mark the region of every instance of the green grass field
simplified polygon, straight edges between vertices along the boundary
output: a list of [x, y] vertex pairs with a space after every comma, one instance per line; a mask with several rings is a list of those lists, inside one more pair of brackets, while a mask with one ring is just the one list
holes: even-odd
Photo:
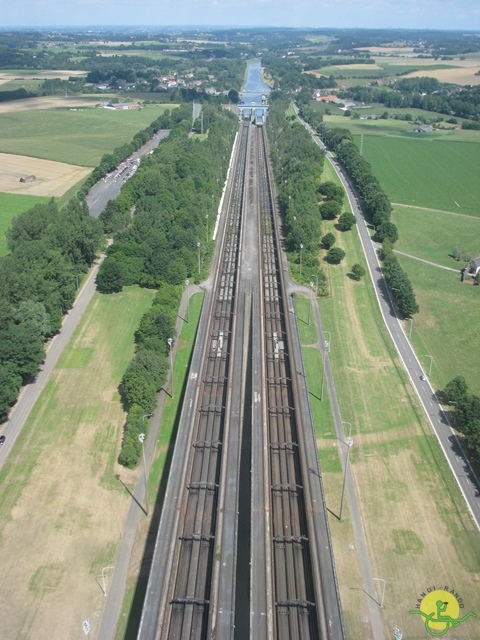
[[[472, 609], [477, 603], [477, 584], [480, 574], [480, 536], [474, 527], [440, 448], [430, 429], [381, 318], [372, 286], [368, 278], [356, 283], [347, 276], [353, 262], [364, 264], [363, 253], [355, 230], [344, 234], [335, 231], [338, 243], [348, 254], [341, 265], [328, 267], [331, 297], [319, 301], [323, 329], [330, 332], [331, 362], [342, 419], [351, 423], [354, 443], [350, 457], [374, 574], [387, 580], [387, 595], [382, 615], [387, 630], [397, 623], [410, 638], [420, 638], [423, 628], [408, 611], [413, 608], [419, 592], [447, 576], [465, 593], [464, 599]], [[336, 439], [326, 397], [321, 401], [322, 354], [314, 345], [317, 339], [312, 324], [308, 325], [308, 302], [299, 299], [296, 305], [316, 434], [328, 508], [338, 514], [342, 482], [342, 473], [339, 454], [342, 443]], [[355, 557], [349, 510], [346, 506], [347, 511], [341, 523], [333, 516], [330, 521], [348, 639], [370, 639], [361, 618], [367, 614], [364, 601], [358, 594], [361, 584]], [[457, 638], [473, 640], [477, 638], [475, 626], [463, 627]], [[432, 296], [437, 296], [438, 286], [431, 281]], [[327, 222], [325, 231], [333, 231], [333, 223]], [[429, 353], [422, 344], [423, 353]]]
[[[139, 110], [113, 111], [101, 108], [80, 108], [74, 111], [67, 108], [61, 108], [53, 110], [36, 110], [13, 113], [0, 113], [0, 152], [31, 156], [84, 166], [96, 166], [104, 154], [125, 143], [130, 141], [137, 132], [145, 128], [170, 106], [154, 104]], [[98, 102], [102, 102], [102, 96], [98, 96]]]
[[23, 88], [28, 91], [34, 92], [39, 89], [40, 85], [44, 82], [40, 79], [29, 79], [15, 78], [10, 81], [0, 85], [0, 94], [5, 91], [13, 91], [18, 89]]
[[8, 588], [0, 588], [0, 602], [9, 601], [11, 606], [5, 607], [0, 626], [0, 637], [51, 637], [51, 626], [43, 614], [45, 607], [55, 617], [64, 637], [73, 637], [84, 610], [95, 610], [103, 606], [104, 597], [94, 580], [103, 567], [113, 565], [119, 537], [131, 498], [116, 475], [120, 471], [116, 461], [125, 417], [117, 387], [134, 350], [134, 334], [143, 313], [149, 308], [155, 292], [137, 287], [130, 287], [118, 294], [103, 296], [96, 293], [28, 419], [0, 473], [2, 488], [0, 507], [1, 562], [5, 570], [10, 566]]
[[[149, 497], [150, 504], [163, 501], [163, 495], [158, 491], [169, 470], [165, 465], [168, 461], [168, 455], [174, 445], [172, 437], [178, 413], [181, 408], [181, 394], [187, 379], [190, 361], [204, 296], [197, 294], [190, 298], [189, 306], [190, 310], [190, 322], [184, 323], [178, 341], [178, 347], [174, 363], [174, 398], [167, 397], [164, 407], [161, 425], [157, 440], [156, 457], [152, 464], [148, 479]], [[137, 637], [138, 628], [147, 581], [145, 577], [132, 573], [128, 578], [127, 587], [115, 636], [116, 640], [129, 640]], [[137, 544], [143, 551], [143, 545], [148, 535], [148, 522], [140, 523], [137, 533]]]
[[0, 193], [0, 256], [7, 254], [6, 231], [10, 226], [13, 218], [33, 207], [35, 204], [48, 202], [49, 198]]
[[413, 323], [411, 341], [420, 360], [428, 373], [430, 361], [424, 354], [432, 355], [433, 361], [431, 380], [435, 389], [442, 389], [455, 375], [463, 375], [469, 385], [470, 392], [480, 395], [479, 362], [479, 352], [471, 329], [477, 319], [480, 297], [480, 287], [471, 285], [471, 280], [460, 282], [460, 275], [430, 266], [402, 256], [397, 257], [411, 280], [421, 312], [413, 317]]
[[363, 155], [370, 162], [374, 173], [393, 202], [480, 216], [480, 154], [478, 144], [457, 142], [445, 139], [424, 138], [417, 134], [416, 138], [407, 138], [376, 136], [363, 136]]
[[[462, 131], [445, 134], [431, 134], [425, 139], [394, 135], [408, 123], [393, 120], [369, 121], [370, 131], [382, 131], [384, 135], [364, 135], [363, 144], [364, 155], [372, 165], [374, 173], [394, 201], [406, 206], [394, 207], [392, 219], [399, 229], [399, 240], [395, 246], [396, 250], [458, 270], [464, 265], [449, 257], [455, 246], [476, 256], [480, 255], [480, 147], [477, 132]], [[429, 360], [424, 354], [431, 355], [434, 363], [431, 379], [435, 388], [440, 389], [456, 375], [464, 375], [472, 393], [480, 393], [480, 364], [477, 351], [472, 347], [470, 327], [474, 324], [478, 301], [479, 289], [468, 282], [461, 283], [459, 273], [450, 272], [399, 255], [399, 259], [412, 282], [420, 309], [413, 319], [412, 343], [420, 359], [425, 358], [424, 367], [429, 369]], [[345, 119], [345, 125], [354, 130], [356, 144], [360, 144], [360, 125], [358, 120]], [[461, 142], [452, 138], [460, 134], [471, 142]], [[430, 211], [416, 207], [440, 210]]]
[[480, 216], [476, 218], [415, 208], [407, 206], [395, 206], [393, 209], [392, 220], [397, 226], [399, 233], [399, 239], [394, 248], [398, 250], [444, 266], [456, 269], [462, 268], [465, 264], [454, 261], [451, 256], [455, 246], [474, 256], [480, 255]]

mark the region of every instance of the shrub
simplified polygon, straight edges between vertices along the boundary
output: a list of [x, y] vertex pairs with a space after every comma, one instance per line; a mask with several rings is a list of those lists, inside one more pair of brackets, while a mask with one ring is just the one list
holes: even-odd
[[329, 251], [327, 255], [327, 261], [333, 264], [338, 264], [342, 261], [345, 256], [346, 255], [344, 250], [338, 247], [334, 247], [329, 250]]

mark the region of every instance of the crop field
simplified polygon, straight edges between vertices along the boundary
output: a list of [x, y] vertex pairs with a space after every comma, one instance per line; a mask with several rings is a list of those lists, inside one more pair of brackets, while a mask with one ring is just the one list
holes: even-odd
[[0, 474], [2, 489], [0, 501], [0, 557], [4, 578], [0, 587], [1, 618], [0, 637], [15, 640], [25, 639], [38, 640], [81, 637], [81, 620], [91, 618], [93, 634], [105, 601], [99, 577], [103, 567], [114, 565], [115, 553], [131, 498], [124, 485], [129, 486], [136, 474], [119, 467], [116, 461], [122, 434], [124, 414], [118, 391], [118, 384], [133, 353], [134, 334], [142, 314], [149, 308], [154, 292], [133, 286], [118, 294], [103, 296], [96, 294], [25, 426]]
[[[383, 324], [369, 278], [357, 282], [347, 277], [353, 262], [364, 264], [356, 230], [344, 234], [336, 232], [338, 245], [346, 251], [346, 258], [341, 265], [328, 267], [331, 297], [319, 301], [323, 327], [330, 332], [330, 359], [335, 379], [342, 419], [351, 423], [353, 440], [350, 461], [369, 549], [373, 575], [386, 580], [385, 607], [381, 610], [386, 633], [396, 625], [401, 627], [406, 638], [424, 639], [424, 624], [409, 613], [422, 591], [432, 585], [451, 584], [460, 592], [468, 611], [478, 608], [478, 582], [480, 578], [480, 535], [471, 521], [462, 498], [438, 444], [434, 437]], [[325, 413], [321, 400], [320, 375], [322, 358], [312, 326], [307, 324], [307, 301], [301, 299], [296, 305], [307, 370], [307, 377], [328, 507], [331, 512], [330, 522], [348, 639], [371, 640], [363, 620], [368, 614], [357, 562], [349, 507], [345, 505], [342, 523], [335, 516], [339, 511], [342, 483], [339, 448], [344, 444], [337, 438], [330, 419], [321, 420]], [[478, 640], [478, 628], [475, 620], [456, 628], [455, 640]], [[382, 587], [377, 583], [377, 593], [367, 594], [379, 601]], [[333, 231], [333, 224], [328, 222], [324, 231]]]
[[[140, 110], [113, 111], [101, 108], [65, 108], [4, 113], [0, 113], [0, 152], [29, 156], [89, 167], [95, 167], [103, 155], [131, 140], [136, 133], [146, 127], [163, 113], [166, 108], [171, 108], [171, 105], [150, 105]], [[99, 104], [103, 96], [98, 96]]]
[[480, 174], [480, 156], [478, 144], [457, 142], [444, 139], [440, 140], [418, 137], [423, 134], [416, 134], [417, 138], [399, 138], [375, 136], [364, 136], [363, 153], [372, 166], [374, 173], [393, 202], [480, 216], [480, 184], [478, 178]]
[[[0, 192], [37, 196], [54, 197], [60, 197], [90, 173], [91, 169], [64, 163], [18, 155], [0, 153]], [[36, 179], [31, 182], [20, 182], [21, 177], [34, 175]]]
[[0, 256], [7, 254], [7, 246], [5, 234], [10, 225], [12, 220], [18, 215], [26, 211], [39, 203], [44, 203], [48, 201], [48, 198], [25, 195], [14, 195], [0, 192]]

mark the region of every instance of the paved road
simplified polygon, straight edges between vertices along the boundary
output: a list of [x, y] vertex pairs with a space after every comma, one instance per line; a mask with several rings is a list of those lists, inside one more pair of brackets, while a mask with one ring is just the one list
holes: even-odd
[[141, 157], [148, 154], [157, 148], [161, 140], [168, 136], [170, 130], [160, 130], [148, 142], [135, 152], [126, 160], [113, 172], [98, 182], [90, 191], [86, 199], [90, 214], [93, 217], [98, 218], [110, 200], [115, 200], [119, 194], [123, 185], [135, 172]]
[[326, 153], [345, 189], [351, 208], [357, 219], [357, 227], [371, 277], [384, 321], [427, 416], [433, 430], [440, 444], [477, 527], [480, 529], [480, 483], [469, 463], [455, 433], [451, 427], [447, 416], [439, 402], [433, 388], [428, 380], [422, 380], [421, 375], [432, 366], [431, 356], [416, 356], [397, 315], [389, 293], [369, 230], [356, 196], [341, 166], [324, 146], [310, 126], [303, 123], [316, 142]]

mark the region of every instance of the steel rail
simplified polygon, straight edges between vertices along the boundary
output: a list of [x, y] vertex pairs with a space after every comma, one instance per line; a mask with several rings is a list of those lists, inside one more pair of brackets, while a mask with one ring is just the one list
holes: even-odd
[[[259, 191], [265, 193], [265, 211], [270, 210], [265, 225], [266, 237], [269, 241], [264, 243], [271, 277], [265, 276], [265, 287], [266, 311], [267, 353], [270, 392], [269, 416], [271, 423], [271, 486], [273, 498], [273, 540], [275, 561], [273, 570], [278, 577], [275, 581], [277, 591], [275, 595], [277, 609], [275, 638], [308, 638], [343, 639], [345, 636], [328, 523], [309, 405], [297, 328], [292, 321], [293, 301], [285, 299], [286, 283], [284, 258], [281, 253], [280, 226], [275, 206], [274, 185], [268, 161], [268, 145], [262, 127], [261, 131], [265, 165], [265, 185]], [[304, 570], [304, 583], [301, 577]]]

